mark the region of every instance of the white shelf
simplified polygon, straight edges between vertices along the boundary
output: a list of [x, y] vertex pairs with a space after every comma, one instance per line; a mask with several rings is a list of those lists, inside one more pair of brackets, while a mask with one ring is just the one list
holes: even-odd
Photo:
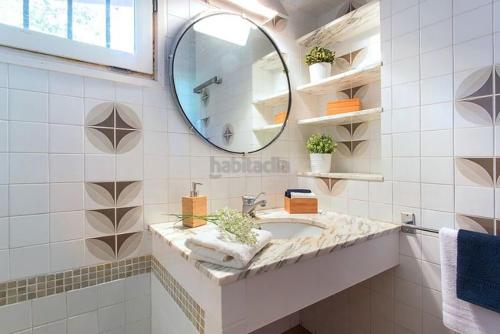
[[321, 95], [331, 93], [334, 91], [339, 91], [368, 84], [380, 80], [380, 71], [381, 63], [369, 64], [371, 65], [362, 66], [324, 79], [318, 82], [306, 84], [297, 87], [297, 91], [300, 92], [313, 95]]
[[[256, 67], [266, 71], [271, 71], [284, 70], [284, 67], [282, 62], [281, 59], [276, 51], [274, 51], [264, 56], [255, 62], [254, 65]], [[283, 58], [286, 63], [286, 53], [280, 53]]]
[[272, 131], [281, 129], [283, 126], [283, 124], [272, 124], [274, 125], [270, 125], [259, 127], [253, 128], [254, 133], [255, 132], [259, 132]]
[[264, 98], [253, 100], [253, 104], [258, 107], [269, 107], [287, 104], [289, 99], [289, 93], [288, 91], [284, 91]]
[[380, 113], [382, 112], [382, 108], [372, 108], [353, 112], [345, 113], [334, 115], [311, 118], [299, 120], [298, 123], [300, 125], [337, 125], [370, 121], [380, 118]]
[[378, 27], [380, 24], [380, 5], [378, 0], [368, 3], [357, 9], [350, 12], [319, 28], [314, 31], [303, 36], [298, 39], [297, 43], [307, 48], [309, 48], [317, 45], [328, 46], [348, 39], [354, 36]]
[[325, 179], [341, 179], [354, 180], [375, 181], [384, 181], [384, 176], [379, 174], [357, 173], [322, 173], [304, 172], [300, 172], [296, 175], [304, 177], [311, 177]]

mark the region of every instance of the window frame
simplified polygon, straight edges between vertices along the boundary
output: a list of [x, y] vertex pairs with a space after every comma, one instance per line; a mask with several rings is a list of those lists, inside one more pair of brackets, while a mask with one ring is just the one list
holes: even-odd
[[133, 54], [100, 46], [93, 45], [73, 40], [0, 23], [0, 45], [33, 52], [75, 60], [98, 65], [109, 66], [150, 75], [154, 75], [154, 29], [153, 29], [155, 9], [153, 5], [153, 1], [135, 0], [134, 21], [135, 19], [134, 38], [135, 52]]

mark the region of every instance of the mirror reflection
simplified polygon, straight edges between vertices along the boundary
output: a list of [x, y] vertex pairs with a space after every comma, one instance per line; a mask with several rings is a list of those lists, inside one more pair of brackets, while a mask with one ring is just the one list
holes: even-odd
[[182, 112], [193, 128], [205, 139], [217, 147], [230, 152], [245, 153], [257, 151], [267, 146], [279, 136], [285, 125], [290, 105], [289, 88], [289, 81], [284, 61], [285, 55], [282, 54], [268, 35], [252, 22], [238, 15], [227, 13], [217, 13], [197, 19], [189, 24], [177, 40], [171, 63], [171, 78], [173, 91]]

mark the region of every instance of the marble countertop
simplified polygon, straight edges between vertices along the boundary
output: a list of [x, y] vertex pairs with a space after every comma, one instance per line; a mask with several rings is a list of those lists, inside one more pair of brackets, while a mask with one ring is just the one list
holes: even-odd
[[258, 218], [263, 221], [270, 219], [274, 221], [289, 221], [294, 220], [319, 226], [324, 228], [324, 232], [320, 236], [312, 237], [303, 237], [292, 239], [273, 239], [261, 252], [256, 255], [247, 268], [239, 270], [209, 263], [197, 261], [191, 254], [190, 250], [185, 246], [186, 239], [196, 233], [197, 228], [186, 228], [180, 222], [155, 224], [150, 226], [152, 233], [168, 244], [170, 248], [177, 252], [185, 259], [190, 262], [205, 275], [220, 285], [224, 285], [302, 261], [319, 256], [391, 233], [398, 233], [400, 229], [398, 225], [330, 212], [315, 214], [290, 214], [282, 209], [274, 209], [257, 212]]

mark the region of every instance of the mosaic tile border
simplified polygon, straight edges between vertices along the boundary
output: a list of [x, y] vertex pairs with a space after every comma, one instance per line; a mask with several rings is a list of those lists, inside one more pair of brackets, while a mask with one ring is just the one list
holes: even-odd
[[65, 271], [36, 276], [4, 282], [0, 282], [0, 306], [13, 304], [42, 297], [48, 296], [95, 285], [146, 273], [151, 272], [151, 255], [125, 259], [124, 260], [91, 266], [87, 266]]
[[152, 271], [175, 302], [178, 305], [200, 334], [204, 334], [205, 320], [205, 311], [189, 294], [169, 272], [165, 268], [153, 255], [151, 262], [152, 266]]

